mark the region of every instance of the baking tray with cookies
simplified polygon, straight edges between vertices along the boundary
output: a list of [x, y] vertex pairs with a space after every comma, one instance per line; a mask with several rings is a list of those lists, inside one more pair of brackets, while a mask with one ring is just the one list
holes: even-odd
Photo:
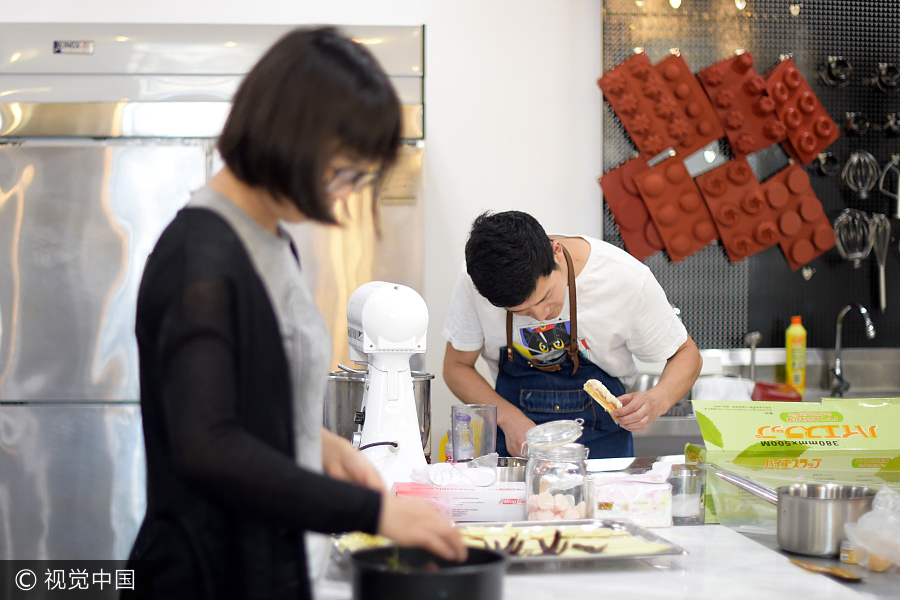
[[561, 521], [481, 522], [462, 522], [457, 524], [465, 542], [469, 546], [500, 550], [508, 554], [511, 562], [515, 564], [533, 564], [569, 562], [580, 563], [618, 559], [639, 559], [688, 554], [686, 550], [627, 519], [584, 519]]

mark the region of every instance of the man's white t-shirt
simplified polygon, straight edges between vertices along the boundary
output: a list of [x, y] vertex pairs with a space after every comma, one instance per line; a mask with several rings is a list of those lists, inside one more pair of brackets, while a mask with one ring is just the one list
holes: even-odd
[[[577, 330], [580, 354], [609, 374], [620, 379], [627, 390], [636, 378], [635, 358], [648, 363], [666, 361], [687, 339], [687, 332], [649, 268], [626, 252], [596, 238], [577, 236], [589, 242], [591, 250], [588, 260], [576, 278]], [[464, 264], [456, 283], [442, 334], [459, 352], [480, 350], [489, 367], [492, 377], [496, 381], [500, 351], [506, 344], [506, 310], [492, 305], [478, 293], [466, 271]], [[551, 362], [563, 353], [568, 345], [569, 302], [568, 293], [561, 313], [555, 319], [540, 322], [524, 316], [513, 315], [513, 344], [528, 358]]]

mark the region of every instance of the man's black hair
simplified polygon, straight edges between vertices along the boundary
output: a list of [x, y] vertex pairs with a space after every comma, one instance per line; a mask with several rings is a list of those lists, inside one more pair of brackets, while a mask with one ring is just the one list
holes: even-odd
[[217, 145], [225, 163], [239, 180], [252, 187], [261, 187], [277, 199], [284, 198], [294, 203], [305, 216], [318, 222], [337, 223], [326, 190], [325, 172], [331, 158], [340, 151], [355, 160], [364, 159], [379, 163], [383, 170], [395, 161], [400, 143], [401, 116], [398, 98], [387, 76], [368, 50], [331, 27], [294, 29], [273, 45], [245, 77], [234, 97], [232, 108]]
[[529, 214], [518, 211], [494, 213], [486, 212], [477, 217], [473, 223], [465, 248], [466, 269], [478, 292], [495, 306], [508, 308], [522, 304], [533, 295], [539, 279], [550, 275], [556, 267], [551, 242], [540, 223]]

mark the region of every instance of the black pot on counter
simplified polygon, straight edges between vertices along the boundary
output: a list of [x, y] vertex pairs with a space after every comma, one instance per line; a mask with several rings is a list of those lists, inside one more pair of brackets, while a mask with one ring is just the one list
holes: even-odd
[[467, 560], [463, 563], [445, 560], [424, 549], [414, 548], [398, 548], [393, 546], [360, 550], [351, 554], [352, 572], [352, 598], [358, 600], [502, 600], [503, 580], [508, 560], [503, 552], [469, 547]]

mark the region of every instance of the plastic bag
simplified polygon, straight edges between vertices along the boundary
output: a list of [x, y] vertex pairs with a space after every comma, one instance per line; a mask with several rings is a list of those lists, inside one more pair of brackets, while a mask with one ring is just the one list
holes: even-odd
[[857, 563], [875, 571], [883, 571], [894, 565], [900, 565], [900, 494], [884, 484], [876, 495], [873, 504], [873, 510], [865, 514], [855, 523], [846, 523], [845, 531], [852, 546]]
[[591, 485], [593, 518], [614, 518], [625, 517], [644, 527], [671, 527], [673, 523], [672, 518], [672, 486], [664, 478], [672, 466], [668, 464], [657, 470], [655, 465], [651, 472], [642, 474], [616, 473], [595, 473], [589, 476], [589, 485]]
[[467, 462], [457, 463], [438, 462], [419, 469], [412, 469], [411, 478], [413, 482], [433, 486], [460, 485], [470, 485], [478, 487], [485, 487], [493, 484], [497, 478], [496, 469], [498, 454], [492, 453]]
[[691, 400], [736, 401], [752, 401], [751, 396], [756, 382], [752, 380], [729, 376], [712, 375], [698, 378], [692, 387]]

